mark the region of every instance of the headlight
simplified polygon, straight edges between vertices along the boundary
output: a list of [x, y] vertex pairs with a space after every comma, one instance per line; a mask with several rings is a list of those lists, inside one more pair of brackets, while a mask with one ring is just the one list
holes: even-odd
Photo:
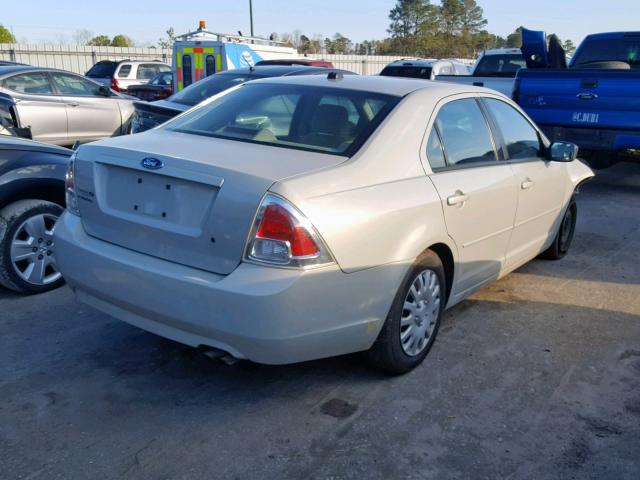
[[75, 164], [76, 154], [74, 153], [70, 158], [67, 166], [67, 170], [65, 176], [65, 192], [66, 204], [67, 210], [76, 215], [80, 214], [78, 206], [77, 193], [76, 195], [75, 172]]

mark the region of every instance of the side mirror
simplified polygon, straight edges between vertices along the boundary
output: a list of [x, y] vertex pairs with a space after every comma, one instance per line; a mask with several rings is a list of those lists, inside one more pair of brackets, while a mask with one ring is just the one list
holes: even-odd
[[577, 158], [579, 149], [577, 145], [572, 143], [566, 142], [553, 142], [549, 149], [549, 158], [551, 161], [562, 162], [572, 162]]
[[109, 97], [112, 95], [110, 88], [106, 86], [103, 85], [98, 88], [98, 93], [100, 96]]

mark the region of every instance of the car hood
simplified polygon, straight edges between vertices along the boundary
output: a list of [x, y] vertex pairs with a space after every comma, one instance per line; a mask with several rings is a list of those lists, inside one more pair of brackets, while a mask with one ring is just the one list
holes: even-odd
[[0, 150], [11, 150], [32, 151], [50, 153], [70, 156], [74, 151], [67, 148], [41, 143], [26, 139], [15, 137], [0, 135]]

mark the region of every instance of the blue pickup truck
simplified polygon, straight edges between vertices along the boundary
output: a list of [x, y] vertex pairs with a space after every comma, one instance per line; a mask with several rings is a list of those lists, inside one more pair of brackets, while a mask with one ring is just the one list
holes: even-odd
[[[580, 147], [582, 156], [595, 168], [607, 168], [619, 153], [631, 149], [640, 149], [640, 31], [588, 35], [576, 51], [567, 69], [529, 68], [518, 71], [512, 97], [542, 129], [551, 141], [566, 141], [574, 143]], [[546, 45], [540, 55], [530, 53], [541, 47], [523, 44], [523, 52], [527, 58], [546, 59]]]

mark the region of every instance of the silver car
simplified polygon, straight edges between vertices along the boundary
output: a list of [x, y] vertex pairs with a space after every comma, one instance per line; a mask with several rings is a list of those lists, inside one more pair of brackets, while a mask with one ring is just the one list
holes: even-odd
[[80, 300], [138, 327], [192, 346], [204, 346], [237, 357], [275, 365], [368, 350], [371, 360], [394, 373], [408, 371], [422, 361], [433, 344], [444, 311], [483, 286], [542, 254], [554, 260], [563, 257], [570, 247], [577, 218], [576, 189], [594, 175], [577, 157], [574, 144], [550, 143], [514, 102], [492, 90], [419, 80], [332, 75], [284, 77], [253, 81], [214, 97], [154, 130], [79, 147], [67, 171], [67, 209], [56, 226], [57, 266]]
[[65, 71], [27, 66], [0, 66], [0, 117], [5, 123], [12, 123], [14, 127], [30, 129], [32, 138], [38, 141], [60, 145], [73, 145], [76, 141], [83, 143], [127, 133], [130, 126], [130, 119], [134, 110], [132, 101], [126, 97], [82, 76]]

